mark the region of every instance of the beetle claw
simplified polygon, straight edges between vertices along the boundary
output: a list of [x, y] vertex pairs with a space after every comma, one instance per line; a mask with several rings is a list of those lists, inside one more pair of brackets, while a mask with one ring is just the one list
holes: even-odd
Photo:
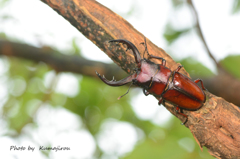
[[109, 40], [108, 43], [116, 42], [118, 45], [119, 42], [113, 40]]
[[96, 71], [95, 71], [98, 76], [100, 76], [100, 74]]
[[111, 82], [116, 82], [116, 80], [113, 75], [113, 80], [112, 78]]

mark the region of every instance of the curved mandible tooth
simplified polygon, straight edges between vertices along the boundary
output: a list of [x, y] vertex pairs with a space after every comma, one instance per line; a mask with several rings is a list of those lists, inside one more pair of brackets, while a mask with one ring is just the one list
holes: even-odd
[[121, 80], [117, 81], [116, 80], [112, 81], [107, 80], [104, 76], [103, 74], [103, 78], [97, 71], [96, 73], [101, 80], [105, 83], [111, 86], [119, 86], [124, 85], [130, 82], [132, 82], [132, 80], [136, 78], [137, 74], [135, 73]]
[[129, 49], [131, 48], [127, 47], [126, 51], [131, 50]]
[[123, 39], [118, 39], [114, 40], [111, 40], [107, 42], [117, 42], [122, 43], [127, 45], [127, 50], [126, 51], [129, 49], [131, 49], [133, 52], [135, 59], [136, 62], [138, 66], [138, 68], [141, 68], [141, 57], [139, 52], [135, 45], [130, 42], [130, 41]]
[[96, 71], [95, 71], [98, 76], [101, 75]]

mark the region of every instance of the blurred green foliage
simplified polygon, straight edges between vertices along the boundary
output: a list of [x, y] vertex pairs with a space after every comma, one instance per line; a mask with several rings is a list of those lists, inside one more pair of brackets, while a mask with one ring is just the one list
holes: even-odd
[[[6, 135], [15, 137], [21, 134], [23, 128], [30, 123], [36, 124], [34, 118], [39, 108], [48, 102], [54, 109], [59, 106], [64, 108], [79, 116], [82, 120], [84, 124], [84, 128], [90, 132], [95, 139], [99, 131], [101, 126], [106, 119], [113, 118], [120, 121], [126, 121], [139, 128], [144, 132], [145, 138], [139, 141], [133, 150], [121, 158], [128, 159], [136, 158], [139, 159], [156, 159], [160, 158], [175, 159], [189, 159], [212, 158], [205, 148], [202, 152], [188, 129], [181, 125], [179, 120], [173, 116], [171, 123], [167, 128], [160, 127], [147, 120], [140, 120], [130, 106], [130, 100], [134, 95], [130, 94], [117, 101], [117, 97], [125, 93], [128, 87], [120, 87], [116, 88], [107, 86], [101, 80], [83, 76], [79, 82], [79, 93], [74, 97], [68, 97], [64, 94], [55, 91], [48, 88], [44, 85], [44, 77], [52, 69], [43, 63], [35, 63], [25, 60], [13, 58], [7, 58], [9, 65], [9, 70], [5, 74], [8, 79], [6, 83], [9, 92], [2, 110], [3, 119], [7, 121], [9, 130]], [[202, 64], [191, 58], [187, 58], [179, 61], [191, 75], [201, 77], [208, 77], [214, 74]], [[225, 67], [239, 79], [240, 75], [239, 66], [240, 56], [230, 56], [220, 61]], [[176, 30], [168, 23], [164, 36], [169, 45], [191, 29]], [[74, 50], [73, 54], [81, 55], [81, 49], [78, 47], [76, 39], [73, 39], [72, 44]], [[233, 13], [237, 13], [240, 9], [240, 4], [239, 0], [234, 1]], [[181, 0], [172, 0], [174, 7], [186, 4]], [[5, 5], [8, 0], [0, 0], [0, 8]], [[132, 7], [127, 14], [130, 15], [136, 10]], [[99, 147], [96, 154], [102, 154], [101, 149]], [[0, 33], [0, 37], [6, 38], [5, 33]], [[11, 18], [5, 15], [0, 18]], [[156, 104], [157, 107], [157, 99]]]
[[[43, 63], [36, 64], [30, 61], [17, 59], [18, 58], [8, 58], [9, 66], [9, 70], [7, 73], [8, 82], [7, 84], [9, 92], [8, 98], [6, 102], [3, 107], [3, 114], [5, 118], [9, 124], [9, 129], [15, 130], [17, 133], [16, 135], [20, 133], [23, 127], [27, 124], [32, 122], [32, 118], [35, 114], [36, 109], [40, 107], [40, 102], [45, 95], [47, 88], [45, 88], [43, 82], [43, 78], [46, 72], [49, 71], [49, 67]], [[31, 101], [36, 101], [34, 102], [30, 104]]]
[[[117, 88], [108, 86], [98, 79], [84, 76], [79, 81], [79, 93], [74, 97], [67, 97], [66, 95], [52, 91], [45, 87], [44, 82], [44, 76], [52, 69], [43, 63], [34, 63], [30, 61], [14, 58], [8, 58], [9, 70], [6, 74], [9, 80], [8, 81], [9, 93], [7, 102], [3, 105], [3, 111], [4, 119], [9, 123], [9, 130], [11, 130], [11, 136], [16, 136], [20, 135], [22, 130], [27, 124], [31, 123], [36, 125], [34, 118], [39, 108], [45, 105], [43, 103], [49, 103], [53, 108], [61, 106], [75, 114], [76, 114], [83, 120], [85, 130], [86, 128], [94, 137], [98, 134], [101, 126], [106, 119], [113, 118], [120, 121], [125, 121], [130, 123], [144, 131], [146, 137], [138, 143], [133, 151], [123, 157], [127, 159], [130, 158], [159, 158], [159, 156], [166, 158], [211, 158], [207, 151], [201, 152], [199, 147], [192, 136], [189, 130], [180, 124], [180, 121], [174, 117], [172, 123], [167, 128], [163, 128], [156, 125], [150, 121], [140, 120], [130, 106], [129, 102], [133, 95], [132, 93], [117, 101], [117, 97], [125, 93], [128, 87], [119, 87]], [[193, 69], [197, 68], [199, 64], [191, 65], [190, 59], [186, 59], [182, 61], [184, 63], [184, 67]], [[97, 149], [99, 155], [103, 153], [101, 149]], [[195, 147], [191, 150], [188, 150], [190, 146]], [[197, 72], [208, 72], [204, 70], [200, 70]], [[12, 134], [12, 130], [14, 130], [15, 134]], [[183, 140], [183, 144], [181, 144], [181, 140]], [[190, 140], [190, 144], [186, 142]], [[156, 101], [156, 108], [157, 106], [157, 99]]]
[[191, 76], [204, 78], [213, 76], [214, 75], [212, 71], [201, 63], [194, 59], [190, 57], [183, 59], [179, 61], [176, 61], [182, 64], [186, 70]]
[[5, 5], [9, 0], [0, 0], [0, 8], [4, 7]]
[[[188, 129], [181, 125], [179, 120], [174, 117], [172, 123], [168, 128], [162, 128], [149, 121], [142, 120], [138, 118], [130, 106], [129, 102], [133, 95], [132, 93], [117, 101], [117, 97], [125, 93], [128, 87], [119, 87], [117, 88], [108, 86], [98, 79], [84, 76], [79, 81], [79, 93], [74, 97], [67, 97], [66, 95], [52, 91], [45, 87], [44, 82], [44, 76], [52, 69], [43, 63], [34, 63], [30, 61], [14, 58], [8, 58], [9, 70], [6, 74], [9, 80], [8, 81], [9, 93], [7, 102], [3, 105], [3, 112], [4, 118], [8, 123], [11, 136], [16, 136], [20, 135], [22, 130], [27, 124], [31, 123], [36, 125], [34, 118], [39, 108], [45, 105], [43, 103], [49, 103], [53, 108], [61, 106], [75, 114], [76, 114], [83, 120], [85, 130], [86, 128], [94, 137], [98, 134], [101, 126], [106, 119], [113, 118], [120, 121], [126, 121], [141, 129], [145, 134], [146, 138], [143, 139], [136, 145], [134, 150], [122, 158], [159, 158], [159, 156], [166, 158], [206, 158], [204, 157], [211, 158], [206, 151], [200, 153], [200, 149]], [[189, 144], [186, 142], [182, 147], [180, 143], [181, 139], [186, 139], [190, 140], [194, 149], [190, 151], [185, 148]], [[188, 60], [185, 60], [184, 66], [188, 68]], [[102, 154], [101, 149], [98, 149], [99, 153], [97, 154]], [[13, 135], [12, 131], [16, 132]]]
[[240, 78], [240, 56], [238, 55], [231, 55], [221, 60], [220, 63], [227, 71], [233, 75], [238, 78]]
[[0, 38], [3, 39], [7, 39], [7, 37], [5, 33], [4, 32], [0, 32]]
[[165, 28], [164, 38], [166, 39], [169, 44], [170, 44], [172, 43], [185, 33], [188, 33], [186, 32], [190, 31], [190, 27], [189, 29], [178, 30], [174, 29], [170, 23], [168, 23]]
[[77, 43], [77, 39], [75, 38], [73, 38], [72, 43], [73, 50], [72, 53], [81, 57], [81, 50], [78, 45]]
[[185, 0], [172, 0], [172, 2], [171, 0], [172, 4], [175, 8], [185, 4], [186, 3]]
[[179, 120], [177, 118], [173, 118], [173, 125], [170, 127], [166, 129], [167, 128], [157, 128], [152, 131], [145, 140], [138, 144], [131, 154], [127, 155], [129, 156], [124, 157], [124, 159], [133, 159], [131, 158], [144, 159], [148, 158], [155, 159], [163, 158], [174, 159], [183, 159], [192, 158], [196, 159], [207, 158], [213, 158], [208, 154], [207, 149], [203, 149], [203, 153], [200, 149], [199, 146], [195, 141], [192, 136], [191, 132], [186, 128], [180, 124]]
[[234, 14], [239, 12], [240, 10], [240, 0], [234, 0], [233, 6], [232, 9], [232, 13]]

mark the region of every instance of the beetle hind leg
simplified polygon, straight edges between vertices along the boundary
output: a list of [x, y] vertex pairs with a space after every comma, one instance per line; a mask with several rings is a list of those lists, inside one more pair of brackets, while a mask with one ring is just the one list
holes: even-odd
[[188, 116], [182, 112], [182, 109], [180, 107], [176, 106], [176, 112], [181, 115], [187, 118], [186, 119], [183, 123], [180, 124], [185, 125], [188, 120]]
[[202, 80], [198, 78], [199, 79], [197, 79], [193, 82], [197, 83], [200, 82], [201, 84], [201, 86], [203, 90], [208, 90], [204, 87], [203, 82]]

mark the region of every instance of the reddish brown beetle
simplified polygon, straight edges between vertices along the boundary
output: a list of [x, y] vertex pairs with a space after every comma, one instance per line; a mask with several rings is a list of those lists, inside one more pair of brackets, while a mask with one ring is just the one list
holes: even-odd
[[[186, 76], [178, 72], [183, 66], [179, 66], [175, 71], [171, 71], [170, 69], [166, 67], [166, 62], [163, 58], [151, 55], [148, 52], [145, 38], [145, 42], [145, 47], [145, 51], [148, 55], [148, 59], [141, 58], [138, 50], [132, 43], [126, 40], [122, 39], [118, 39], [116, 40], [111, 40], [108, 42], [115, 42], [122, 43], [127, 45], [127, 50], [131, 49], [133, 52], [137, 66], [133, 74], [119, 81], [114, 80], [108, 81], [105, 77], [101, 77], [99, 73], [95, 72], [103, 82], [111, 86], [120, 86], [132, 82], [131, 84], [134, 84], [143, 88], [143, 92], [146, 96], [151, 94], [159, 98], [159, 104], [167, 102], [171, 103], [176, 106], [176, 111], [180, 114], [186, 117], [186, 121], [183, 123], [187, 123], [187, 115], [182, 113], [182, 109], [187, 110], [193, 111], [197, 110], [201, 108], [206, 99], [205, 93], [202, 91], [206, 89], [205, 88], [201, 79], [198, 79], [193, 82]], [[150, 61], [149, 58], [154, 58], [162, 60], [162, 64], [156, 64]], [[201, 82], [202, 89], [195, 83]], [[122, 97], [120, 95], [119, 99]]]

